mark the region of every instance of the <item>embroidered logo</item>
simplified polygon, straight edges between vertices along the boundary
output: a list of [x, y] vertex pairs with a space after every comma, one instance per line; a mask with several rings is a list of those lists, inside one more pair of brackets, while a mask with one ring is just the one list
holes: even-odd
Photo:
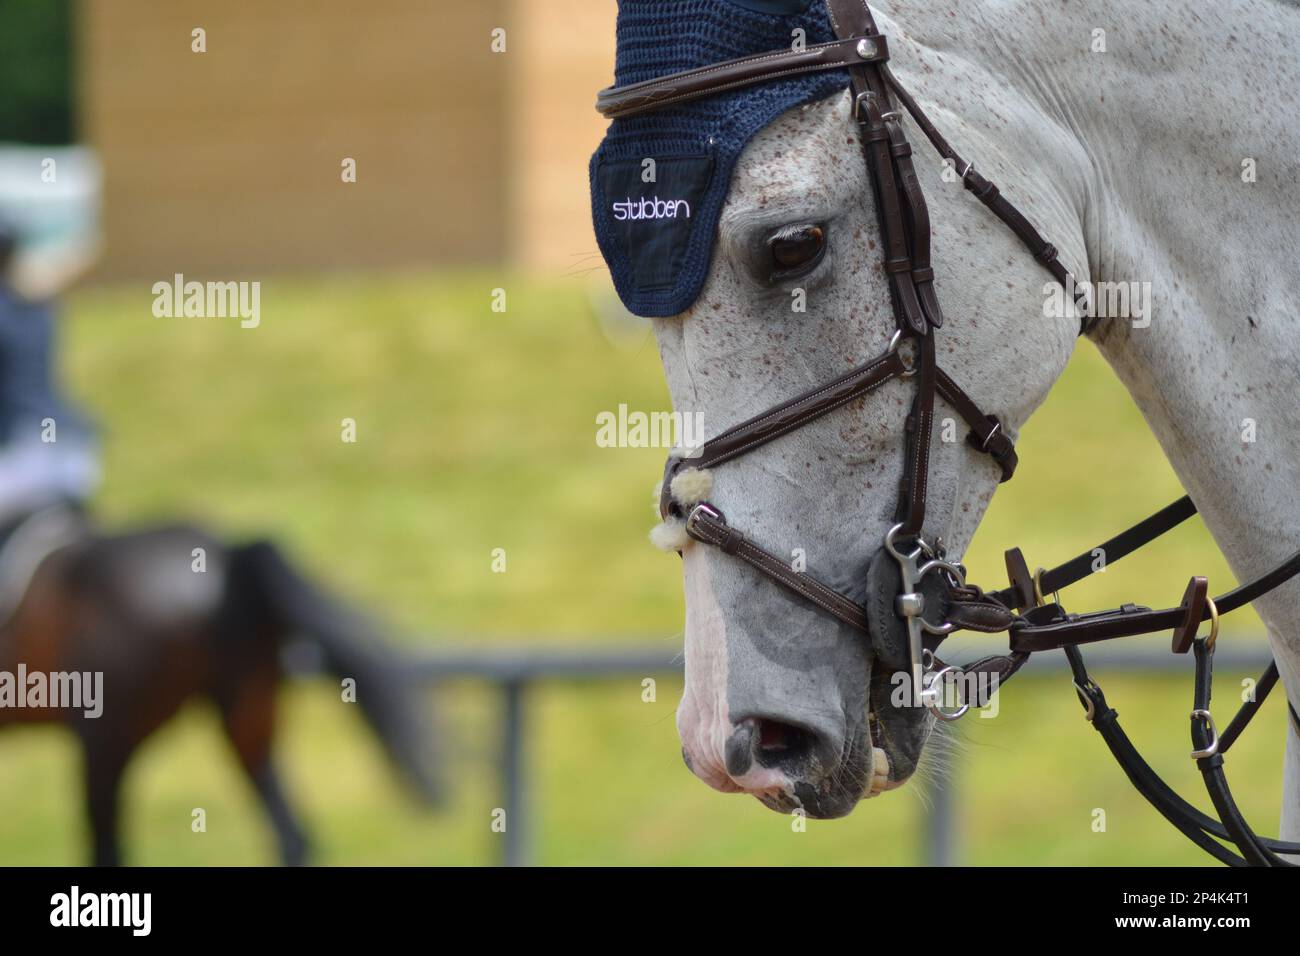
[[615, 220], [619, 221], [678, 218], [679, 213], [689, 220], [691, 214], [690, 204], [684, 200], [662, 200], [657, 197], [634, 200], [629, 197], [626, 201], [613, 203], [612, 207]]

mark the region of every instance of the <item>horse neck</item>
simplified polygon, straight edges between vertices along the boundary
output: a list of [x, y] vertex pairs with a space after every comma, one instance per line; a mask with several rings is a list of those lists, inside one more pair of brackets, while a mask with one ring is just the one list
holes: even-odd
[[[1092, 71], [1086, 92], [1108, 105], [1079, 130], [1095, 171], [1087, 218], [1093, 281], [1149, 283], [1151, 321], [1147, 327], [1120, 318], [1100, 320], [1094, 340], [1131, 393], [1238, 574], [1255, 573], [1300, 546], [1300, 420], [1294, 409], [1295, 346], [1300, 327], [1300, 269], [1294, 257], [1294, 224], [1300, 217], [1300, 198], [1283, 172], [1300, 149], [1300, 131], [1277, 123], [1267, 104], [1285, 100], [1300, 78], [1293, 62], [1270, 78], [1276, 50], [1265, 49], [1249, 26], [1244, 24], [1238, 49], [1224, 51], [1217, 31], [1183, 34], [1176, 19], [1167, 33], [1143, 31], [1156, 64], [1143, 84], [1124, 71]], [[1213, 83], [1194, 83], [1208, 61], [1221, 64]], [[1275, 11], [1277, 5], [1239, 2], [1228, 6]], [[1300, 13], [1287, 14], [1295, 35], [1300, 37]], [[1253, 161], [1255, 182], [1243, 180], [1246, 161]], [[1241, 109], [1247, 99], [1260, 109]]]
[[[1122, 319], [1101, 319], [1093, 339], [1129, 391], [1239, 580], [1256, 576], [1300, 548], [1300, 415], [1293, 400], [1300, 369], [1295, 344], [1300, 328], [1300, 267], [1294, 259], [1294, 224], [1300, 217], [1300, 199], [1290, 182], [1291, 157], [1300, 151], [1300, 129], [1280, 120], [1300, 72], [1280, 37], [1300, 37], [1300, 11], [1257, 0], [1237, 0], [1215, 10], [1215, 22], [1232, 24], [1237, 43], [1223, 44], [1221, 30], [1187, 29], [1187, 13], [1125, 28], [1144, 38], [1148, 60], [1140, 83], [1130, 70], [1093, 70], [1080, 93], [1106, 105], [1075, 126], [1093, 170], [1088, 211], [1088, 254], [1094, 281], [1150, 283], [1151, 323], [1144, 328]], [[1256, 603], [1267, 625], [1291, 700], [1300, 702], [1300, 635], [1292, 624], [1300, 614], [1300, 582], [1293, 582]], [[1153, 18], [1165, 4], [1134, 5], [1126, 17]], [[1204, 82], [1205, 63], [1216, 64], [1212, 82]]]
[[[1295, 346], [1300, 327], [1300, 266], [1294, 259], [1294, 223], [1300, 220], [1300, 195], [1291, 184], [1294, 155], [1300, 154], [1300, 125], [1290, 121], [1300, 70], [1292, 38], [1300, 37], [1300, 10], [1268, 0], [1223, 0], [1209, 17], [1192, 4], [1114, 0], [1056, 6], [1045, 20], [1037, 0], [965, 7], [955, 19], [948, 4], [918, 0], [875, 0], [904, 57], [937, 59], [911, 76], [931, 106], [949, 106], [961, 135], [986, 133], [977, 162], [992, 154], [995, 177], [1018, 205], [1027, 192], [1032, 213], [1061, 209], [1055, 221], [1039, 222], [1081, 280], [1150, 283], [1150, 326], [1140, 329], [1122, 320], [1101, 320], [1092, 338], [1127, 387], [1239, 580], [1257, 576], [1300, 548], [1300, 416], [1293, 399], [1300, 368]], [[1288, 696], [1300, 705], [1300, 583], [1293, 581], [1255, 603], [1265, 621]], [[956, 62], [997, 86], [997, 117], [981, 117], [981, 104], [961, 95], [961, 84], [927, 84], [927, 77]], [[1300, 840], [1300, 735], [1288, 735], [1282, 836]], [[1094, 30], [1107, 23], [1107, 52], [1093, 52]], [[1008, 118], [1030, 118], [1008, 136]], [[1014, 154], [1009, 163], [997, 163], [999, 149]]]

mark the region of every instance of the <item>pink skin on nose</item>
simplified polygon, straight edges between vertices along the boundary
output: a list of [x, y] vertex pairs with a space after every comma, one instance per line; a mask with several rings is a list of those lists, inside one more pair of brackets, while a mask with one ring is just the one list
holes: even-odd
[[755, 763], [747, 773], [740, 777], [733, 779], [734, 784], [744, 792], [756, 795], [773, 795], [790, 792], [791, 787], [789, 779], [782, 771], [772, 768], [763, 768]]
[[701, 708], [689, 687], [678, 708], [677, 724], [684, 755], [692, 772], [710, 787], [724, 793], [747, 793], [758, 796], [789, 792], [791, 785], [788, 777], [779, 769], [762, 767], [756, 762], [749, 762], [747, 771], [739, 776], [732, 776], [726, 769], [725, 757], [727, 740], [736, 731], [730, 720], [718, 716], [724, 712], [724, 708]]
[[726, 770], [723, 757], [726, 735], [730, 728], [729, 721], [718, 721], [716, 708], [702, 708], [697, 705], [697, 698], [689, 684], [677, 711], [677, 726], [685, 758], [692, 772], [711, 788], [726, 793], [742, 792], [742, 788], [732, 781]]
[[685, 651], [686, 687], [677, 711], [676, 720], [684, 756], [692, 772], [710, 787], [721, 792], [766, 795], [789, 791], [790, 781], [782, 771], [750, 762], [743, 775], [733, 777], [726, 769], [726, 746], [736, 729], [730, 717], [727, 701], [728, 668], [725, 620], [712, 590], [709, 566], [693, 545], [688, 545], [684, 557], [684, 581], [687, 594], [687, 613]]
[[685, 690], [677, 711], [677, 726], [685, 758], [693, 773], [713, 789], [730, 793], [742, 790], [730, 778], [725, 765], [725, 744], [732, 731], [726, 699], [727, 678], [726, 625], [712, 590], [709, 567], [693, 545], [688, 545], [683, 556], [684, 583], [686, 591]]

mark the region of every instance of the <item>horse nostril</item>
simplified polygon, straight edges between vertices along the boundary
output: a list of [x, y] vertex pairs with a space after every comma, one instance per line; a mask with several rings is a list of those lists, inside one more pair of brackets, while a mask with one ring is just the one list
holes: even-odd
[[760, 766], [788, 770], [804, 765], [815, 749], [817, 741], [816, 735], [805, 728], [768, 719], [759, 719], [757, 723], [756, 744], [754, 748], [754, 756]]
[[759, 766], [784, 770], [793, 770], [804, 765], [816, 746], [816, 735], [805, 728], [762, 717], [747, 717], [737, 725], [727, 741], [727, 771], [734, 777], [742, 777], [749, 772], [751, 763], [757, 762]]
[[777, 769], [793, 776], [805, 772], [822, 739], [815, 732], [803, 727], [768, 718], [746, 717], [735, 724], [732, 732], [726, 742], [724, 755], [727, 772], [734, 778], [740, 778], [749, 773], [755, 764], [764, 769]]

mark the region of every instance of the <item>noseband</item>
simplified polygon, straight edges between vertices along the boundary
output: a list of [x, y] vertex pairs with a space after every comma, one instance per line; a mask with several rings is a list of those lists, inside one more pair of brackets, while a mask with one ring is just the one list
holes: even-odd
[[[928, 211], [895, 97], [969, 190], [1024, 243], [1031, 255], [1066, 289], [1081, 288], [1058, 259], [1057, 249], [984, 177], [948, 143], [888, 67], [888, 46], [864, 0], [826, 0], [836, 41], [752, 56], [600, 92], [596, 108], [609, 119], [630, 117], [742, 87], [817, 71], [848, 69], [855, 120], [876, 202], [896, 329], [885, 351], [860, 366], [728, 429], [688, 456], [673, 455], [666, 464], [659, 508], [664, 521], [681, 521], [688, 537], [734, 556], [867, 637], [881, 665], [908, 673], [914, 701], [923, 703], [942, 720], [961, 716], [941, 709], [945, 679], [956, 674], [982, 674], [1000, 682], [1010, 678], [1035, 651], [1064, 649], [1086, 714], [1141, 794], [1194, 843], [1229, 865], [1294, 865], [1277, 855], [1300, 853], [1300, 845], [1260, 837], [1244, 822], [1227, 785], [1222, 759], [1279, 678], [1273, 662], [1257, 683], [1255, 699], [1245, 704], [1222, 734], [1209, 713], [1213, 655], [1220, 615], [1247, 604], [1300, 573], [1300, 551], [1258, 579], [1211, 600], [1204, 577], [1193, 577], [1180, 606], [1159, 611], [1133, 604], [1084, 614], [1066, 613], [1055, 594], [1094, 572], [1093, 548], [1059, 567], [1030, 574], [1019, 548], [1005, 552], [1010, 587], [990, 593], [967, 583], [964, 566], [946, 560], [941, 543], [923, 538], [935, 396], [951, 405], [969, 425], [968, 444], [997, 463], [1003, 482], [1011, 478], [1018, 463], [1014, 445], [996, 416], [985, 413], [936, 363], [935, 338], [944, 321], [934, 286]], [[866, 607], [753, 542], [706, 499], [708, 485], [694, 475], [736, 459], [897, 379], [912, 381], [915, 392], [906, 425], [906, 451], [895, 516], [868, 573]], [[1172, 629], [1174, 653], [1194, 652], [1196, 679], [1191, 721], [1192, 751], [1219, 819], [1203, 814], [1168, 787], [1133, 747], [1084, 664], [1077, 645]], [[1186, 496], [1099, 546], [1108, 565], [1152, 541], [1197, 512]], [[960, 668], [947, 665], [936, 654], [946, 635], [961, 629], [991, 633], [1009, 631], [1010, 653], [993, 655]], [[1211, 619], [1211, 634], [1198, 638], [1200, 623]], [[1291, 706], [1290, 714], [1300, 734], [1300, 720]], [[1240, 856], [1216, 841], [1234, 843]]]

